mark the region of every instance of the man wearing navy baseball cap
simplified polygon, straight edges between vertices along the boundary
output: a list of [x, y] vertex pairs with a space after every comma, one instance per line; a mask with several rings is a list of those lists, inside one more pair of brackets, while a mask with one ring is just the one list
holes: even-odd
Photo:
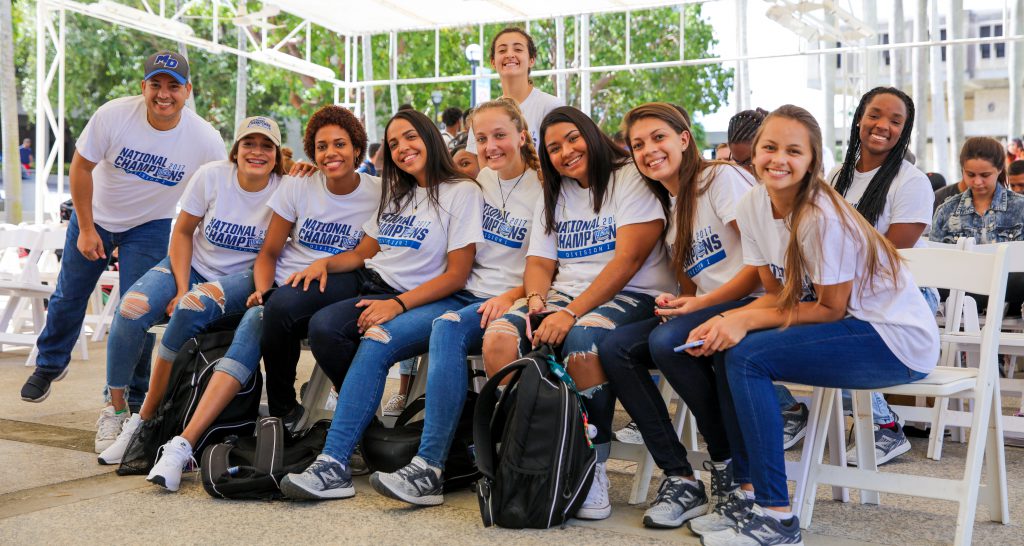
[[[48, 307], [45, 326], [37, 341], [38, 354], [35, 370], [21, 390], [22, 400], [41, 403], [50, 393], [51, 382], [62, 379], [66, 375], [72, 349], [80, 334], [88, 301], [114, 250], [118, 249], [119, 266], [120, 314], [128, 320], [146, 311], [146, 302], [130, 295], [133, 284], [167, 255], [171, 221], [176, 205], [195, 171], [206, 162], [227, 159], [225, 144], [217, 130], [185, 105], [192, 90], [188, 60], [178, 53], [160, 50], [146, 59], [140, 84], [141, 94], [112, 100], [97, 109], [79, 137], [69, 173], [74, 212], [68, 226], [59, 279]], [[98, 454], [117, 437], [131, 407], [140, 406], [148, 388], [150, 361], [154, 340], [152, 334], [141, 353], [117, 355], [117, 366], [107, 366], [108, 406], [100, 414], [95, 446]]]

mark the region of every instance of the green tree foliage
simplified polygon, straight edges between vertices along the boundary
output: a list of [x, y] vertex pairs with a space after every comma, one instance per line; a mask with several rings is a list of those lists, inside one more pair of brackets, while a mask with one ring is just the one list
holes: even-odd
[[[67, 124], [72, 134], [77, 136], [97, 107], [114, 98], [138, 93], [144, 58], [157, 49], [176, 49], [175, 42], [115, 26], [86, 16], [67, 13], [66, 78]], [[625, 112], [634, 105], [655, 100], [672, 101], [686, 106], [692, 114], [714, 112], [725, 100], [732, 84], [732, 71], [715, 64], [702, 66], [591, 75], [592, 107], [595, 120], [608, 132], [616, 131]], [[333, 86], [258, 62], [249, 62], [248, 67], [248, 113], [270, 115], [280, 120], [292, 118], [304, 122], [318, 107], [333, 102]], [[196, 109], [228, 139], [234, 131], [235, 59], [230, 55], [216, 55], [190, 47]], [[679, 6], [632, 12], [632, 62], [660, 61], [679, 58]], [[34, 116], [35, 80], [35, 2], [26, 0], [14, 2], [17, 65], [23, 108]], [[625, 13], [591, 16], [591, 65], [622, 64], [625, 60]], [[399, 78], [429, 77], [435, 74], [435, 31], [398, 33], [397, 73]], [[433, 116], [432, 91], [442, 92], [442, 110], [450, 105], [465, 108], [470, 103], [470, 83], [464, 82], [396, 86], [398, 103], [410, 103], [417, 109]], [[440, 30], [438, 74], [450, 76], [469, 73], [464, 47], [480, 40], [480, 26]], [[701, 18], [700, 5], [686, 6], [686, 56], [691, 59], [710, 57], [716, 43], [709, 23]], [[333, 67], [340, 80], [345, 70], [344, 38], [314, 25], [311, 37], [312, 62]], [[540, 49], [535, 70], [554, 68], [556, 45], [554, 20], [532, 21], [529, 29]], [[388, 34], [372, 37], [372, 75], [374, 80], [389, 79]], [[390, 86], [375, 87], [376, 122], [381, 128], [398, 104], [392, 104]], [[189, 11], [190, 21], [198, 36], [210, 39], [210, 5], [205, 3]], [[565, 19], [567, 67], [577, 59], [579, 19]], [[283, 13], [272, 21], [281, 27], [268, 31], [268, 42], [277, 43], [301, 20]], [[226, 9], [221, 8], [221, 44], [234, 45], [236, 30]], [[306, 34], [301, 32], [281, 49], [299, 57], [306, 50]], [[484, 26], [484, 66], [488, 67], [489, 39], [506, 24], [493, 24]], [[567, 79], [569, 104], [579, 105], [579, 78], [571, 74]], [[546, 92], [555, 92], [555, 77], [534, 77], [534, 84]], [[358, 80], [366, 81], [360, 55], [353, 59]], [[492, 80], [492, 98], [501, 94], [497, 78]], [[259, 3], [251, 2], [250, 10], [258, 9]]]

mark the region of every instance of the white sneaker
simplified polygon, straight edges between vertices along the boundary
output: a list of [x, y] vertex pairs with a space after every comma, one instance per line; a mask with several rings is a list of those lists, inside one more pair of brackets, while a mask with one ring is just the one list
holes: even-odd
[[121, 431], [124, 424], [132, 414], [128, 410], [118, 415], [113, 406], [108, 406], [102, 410], [96, 425], [97, 429], [95, 440], [94, 449], [97, 454], [101, 453], [114, 443]]
[[395, 394], [387, 401], [381, 413], [385, 416], [399, 416], [405, 408], [406, 402], [406, 395], [400, 394]]
[[139, 414], [132, 414], [130, 418], [125, 421], [121, 430], [114, 442], [101, 452], [98, 458], [99, 465], [111, 465], [120, 463], [134, 434], [142, 423], [141, 418]]
[[576, 513], [577, 519], [596, 520], [602, 520], [608, 518], [611, 514], [611, 507], [608, 493], [609, 485], [609, 481], [607, 476], [605, 463], [598, 463], [596, 466], [593, 481], [587, 497], [583, 504]]
[[182, 471], [187, 468], [194, 468], [198, 466], [193, 456], [193, 449], [189, 442], [181, 436], [175, 436], [158, 450], [157, 460], [147, 477], [147, 481], [161, 486], [173, 492], [177, 491], [180, 485]]
[[616, 440], [623, 443], [641, 445], [644, 443], [643, 438], [635, 422], [631, 421], [624, 427], [614, 433]]

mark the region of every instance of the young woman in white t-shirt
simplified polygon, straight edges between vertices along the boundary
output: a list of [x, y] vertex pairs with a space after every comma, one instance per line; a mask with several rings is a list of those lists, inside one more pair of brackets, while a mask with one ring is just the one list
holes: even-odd
[[754, 501], [739, 497], [721, 514], [710, 515], [732, 524], [729, 528], [703, 534], [704, 545], [749, 544], [752, 536], [762, 544], [801, 544], [799, 521], [791, 514], [782, 443], [782, 421], [777, 410], [773, 380], [839, 388], [870, 389], [912, 382], [925, 377], [936, 365], [939, 353], [937, 323], [908, 271], [902, 265], [897, 249], [818, 175], [822, 159], [820, 126], [803, 108], [786, 104], [769, 115], [755, 138], [753, 162], [761, 184], [744, 196], [737, 209], [745, 263], [756, 267], [767, 293], [746, 306], [721, 313], [692, 331], [687, 341], [704, 341], [702, 346], [688, 350], [695, 356], [715, 355], [717, 368], [725, 370], [735, 410], [723, 403], [724, 416], [741, 434], [730, 433], [734, 460], [745, 457], [755, 493]]
[[[536, 61], [538, 51], [533, 39], [524, 29], [516, 27], [506, 27], [497, 33], [492, 39], [489, 50], [489, 59], [492, 67], [499, 76], [502, 96], [510, 98], [516, 102], [526, 119], [529, 132], [535, 148], [539, 149], [539, 128], [545, 116], [554, 109], [566, 104], [562, 98], [541, 91], [534, 86], [530, 73]], [[477, 142], [470, 124], [466, 151], [477, 154]], [[486, 165], [481, 161], [481, 168]]]
[[[611, 514], [605, 465], [610, 449], [610, 429], [615, 403], [601, 367], [597, 346], [615, 328], [652, 316], [655, 296], [673, 289], [673, 280], [663, 239], [670, 196], [660, 184], [644, 180], [626, 153], [605, 136], [591, 119], [573, 107], [561, 107], [550, 112], [540, 128], [544, 205], [536, 211], [524, 276], [526, 299], [517, 301], [514, 309], [489, 325], [484, 338], [484, 359], [488, 373], [492, 375], [534, 346], [545, 345], [560, 346], [565, 365], [584, 398], [590, 421], [598, 430], [594, 439], [598, 463], [593, 485], [577, 517], [602, 520]], [[549, 313], [534, 330], [532, 341], [526, 337], [528, 315]]]
[[[904, 158], [910, 143], [916, 112], [912, 99], [901, 90], [890, 87], [876, 87], [863, 95], [854, 114], [854, 123], [849, 136], [849, 147], [842, 164], [834, 168], [827, 178], [830, 184], [880, 232], [899, 249], [926, 246], [924, 235], [930, 226], [933, 212], [934, 193], [926, 174]], [[900, 425], [881, 394], [873, 393], [872, 400], [874, 422], [879, 427], [875, 434], [875, 446], [879, 452], [878, 463], [883, 464], [910, 450], [910, 445]], [[938, 305], [938, 293], [931, 288], [921, 291], [934, 312]], [[855, 449], [851, 448], [849, 454], [855, 461]]]
[[[264, 207], [254, 209], [271, 216], [263, 242], [250, 270], [198, 285], [180, 301], [161, 341], [158, 361], [166, 361], [168, 372], [177, 352], [185, 341], [218, 320], [244, 312], [228, 351], [218, 364], [204, 395], [182, 433], [165, 444], [147, 479], [174, 492], [180, 483], [182, 469], [193, 457], [193, 447], [231, 399], [257, 373], [261, 356], [261, 337], [264, 321], [264, 298], [272, 286], [282, 284], [316, 259], [350, 250], [361, 237], [358, 226], [373, 214], [380, 189], [372, 177], [354, 172], [355, 160], [365, 143], [365, 135], [359, 122], [349, 111], [337, 106], [327, 106], [315, 113], [307, 126], [305, 145], [307, 154], [315, 158], [321, 172], [308, 179], [286, 178]], [[165, 389], [153, 386], [138, 417], [144, 421], [155, 415]], [[329, 190], [337, 191], [338, 183], [348, 184], [348, 201], [334, 202], [325, 194]], [[338, 288], [355, 294], [357, 281], [353, 277], [333, 279]], [[120, 437], [111, 450], [122, 442]]]
[[[275, 122], [265, 116], [245, 119], [238, 128], [229, 159], [205, 164], [193, 175], [182, 199], [182, 209], [174, 226], [168, 256], [147, 273], [127, 291], [113, 320], [107, 347], [107, 383], [112, 405], [104, 409], [97, 424], [96, 448], [100, 464], [116, 464], [120, 461], [128, 440], [139, 424], [139, 413], [132, 415], [126, 401], [126, 390], [136, 372], [134, 365], [145, 351], [152, 351], [153, 344], [147, 332], [151, 326], [172, 316], [176, 317], [175, 308], [180, 301], [189, 306], [205, 306], [199, 286], [249, 272], [248, 276], [217, 290], [251, 291], [251, 266], [263, 242], [270, 220], [266, 204], [280, 183], [282, 173], [279, 131]], [[171, 359], [156, 358], [149, 375], [149, 391], [161, 398], [171, 371]], [[141, 407], [144, 416], [151, 419], [157, 406], [146, 398]], [[115, 441], [126, 430], [125, 442]]]
[[712, 506], [726, 502], [736, 483], [749, 483], [748, 469], [727, 465], [732, 453], [721, 416], [718, 388], [725, 388], [724, 381], [716, 382], [712, 359], [672, 351], [688, 336], [690, 331], [718, 313], [744, 305], [751, 293], [761, 287], [756, 268], [745, 264], [735, 216], [736, 204], [755, 184], [753, 177], [742, 167], [722, 161], [709, 162], [703, 159], [683, 113], [669, 103], [649, 103], [628, 111], [623, 122], [625, 136], [632, 150], [634, 163], [645, 178], [666, 188], [673, 202], [673, 221], [666, 238], [672, 243], [672, 268], [681, 284], [681, 296], [665, 294], [658, 297], [656, 316], [617, 328], [600, 343], [601, 364], [620, 402], [633, 418], [646, 446], [665, 475], [657, 497], [643, 517], [646, 527], [674, 528], [708, 511], [709, 497], [702, 482], [697, 480], [649, 370], [655, 366], [695, 414], [698, 426], [707, 443], [712, 462], [704, 464], [712, 475]]
[[462, 308], [480, 299], [463, 289], [471, 272], [477, 245], [484, 241], [481, 224], [483, 199], [477, 182], [463, 178], [456, 169], [441, 136], [429, 118], [413, 110], [400, 110], [389, 122], [385, 131], [387, 148], [383, 169], [380, 210], [363, 225], [366, 235], [354, 252], [363, 268], [357, 271], [363, 281], [359, 296], [327, 306], [309, 320], [309, 344], [318, 365], [333, 382], [339, 393], [336, 412], [322, 454], [302, 473], [285, 476], [280, 489], [292, 499], [334, 499], [354, 496], [348, 460], [381, 400], [389, 368], [396, 362], [426, 352], [433, 321], [448, 310]]
[[466, 357], [470, 354], [480, 354], [485, 329], [490, 322], [500, 317], [525, 296], [522, 280], [535, 210], [541, 199], [542, 188], [538, 176], [540, 165], [522, 113], [511, 99], [504, 98], [478, 105], [472, 115], [480, 161], [486, 165], [476, 177], [483, 191], [483, 243], [478, 245], [473, 268], [466, 289], [477, 299], [465, 307], [450, 309], [433, 322], [429, 345], [430, 364], [427, 379], [424, 429], [418, 453], [407, 466], [392, 473], [375, 473], [369, 480], [380, 494], [417, 505], [434, 505], [443, 503], [441, 475], [463, 406], [467, 389]]

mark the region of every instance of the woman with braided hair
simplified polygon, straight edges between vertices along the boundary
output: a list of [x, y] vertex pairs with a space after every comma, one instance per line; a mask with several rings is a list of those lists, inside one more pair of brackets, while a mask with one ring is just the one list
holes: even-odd
[[[876, 87], [863, 96], [855, 112], [848, 148], [843, 164], [834, 169], [826, 179], [862, 216], [899, 249], [926, 246], [927, 242], [922, 237], [930, 225], [934, 194], [927, 176], [904, 158], [911, 136], [915, 115], [915, 107], [910, 97], [900, 90], [892, 87]], [[873, 413], [876, 426], [875, 443], [878, 464], [882, 464], [909, 450], [910, 444], [896, 418], [880, 394], [874, 393], [873, 398]], [[939, 299], [934, 290], [921, 290], [934, 313]], [[856, 451], [851, 448], [847, 458], [854, 464]]]
[[730, 120], [727, 132], [727, 141], [732, 161], [752, 172], [753, 168], [751, 161], [752, 153], [752, 142], [757, 131], [769, 112], [761, 108], [742, 111], [734, 115]]

